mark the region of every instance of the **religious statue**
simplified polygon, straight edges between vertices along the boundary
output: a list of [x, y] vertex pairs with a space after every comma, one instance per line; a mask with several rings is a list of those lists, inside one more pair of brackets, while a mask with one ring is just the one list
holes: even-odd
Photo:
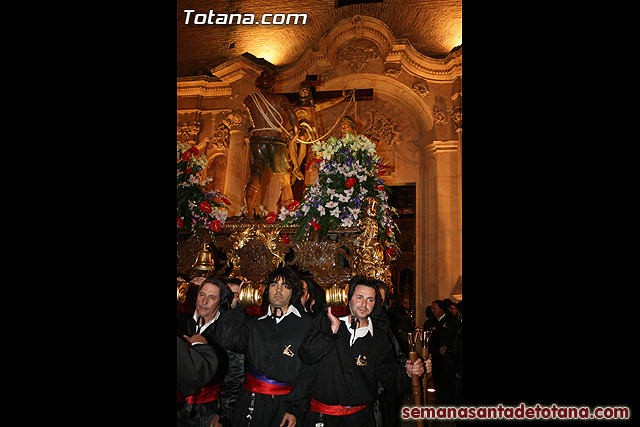
[[[351, 93], [343, 96], [318, 103], [314, 101], [313, 93], [309, 82], [303, 82], [298, 90], [299, 100], [293, 107], [298, 118], [301, 130], [298, 140], [300, 144], [296, 158], [297, 159], [293, 159], [294, 165], [300, 166], [305, 158], [309, 162], [313, 157], [313, 152], [307, 149], [306, 145], [316, 142], [319, 138], [320, 127], [316, 113], [337, 104], [352, 95]], [[317, 168], [312, 168], [308, 167], [305, 171], [304, 184], [308, 186], [313, 184], [318, 175]]]
[[346, 133], [348, 132], [355, 136], [356, 132], [356, 122], [349, 116], [342, 116], [340, 119], [339, 123], [339, 127], [341, 134], [341, 138], [342, 138], [346, 137]]
[[[247, 209], [247, 217], [252, 218], [254, 211], [255, 200], [267, 168], [271, 169], [272, 173], [278, 177], [281, 185], [281, 205], [285, 206], [293, 201], [290, 177], [292, 169], [289, 163], [290, 154], [299, 134], [299, 126], [297, 117], [286, 96], [274, 94], [272, 90], [275, 83], [275, 78], [266, 68], [255, 81], [255, 86], [260, 90], [247, 96], [244, 100], [244, 106], [248, 110], [253, 126], [250, 135], [250, 147], [252, 158], [250, 177], [244, 191], [244, 202]], [[292, 134], [283, 126], [284, 122], [281, 112], [285, 113], [292, 130]], [[301, 179], [302, 175], [294, 160], [294, 173]]]

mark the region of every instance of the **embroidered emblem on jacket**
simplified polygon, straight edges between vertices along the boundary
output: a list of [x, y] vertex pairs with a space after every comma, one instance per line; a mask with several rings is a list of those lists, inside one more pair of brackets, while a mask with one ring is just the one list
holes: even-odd
[[290, 349], [291, 344], [287, 345], [289, 346], [286, 346], [283, 352], [283, 354], [288, 356], [293, 358], [294, 354]]
[[359, 355], [357, 358], [356, 363], [357, 366], [366, 366], [367, 364], [366, 356]]

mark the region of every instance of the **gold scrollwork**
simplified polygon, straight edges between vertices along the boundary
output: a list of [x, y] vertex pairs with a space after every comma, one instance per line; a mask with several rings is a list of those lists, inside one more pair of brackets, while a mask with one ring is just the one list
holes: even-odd
[[356, 243], [360, 250], [355, 254], [354, 261], [354, 269], [357, 274], [372, 279], [376, 279], [388, 284], [391, 283], [390, 269], [384, 259], [384, 253], [382, 245], [377, 241], [378, 229], [378, 224], [376, 218], [376, 213], [379, 202], [370, 196], [364, 199], [363, 207], [364, 217], [359, 220], [363, 231]]
[[190, 285], [190, 282], [178, 281], [177, 284], [177, 303], [184, 303], [186, 299], [187, 292]]
[[241, 273], [241, 250], [249, 241], [256, 240], [264, 244], [272, 256], [271, 262], [276, 268], [280, 263], [284, 263], [284, 254], [278, 248], [279, 235], [280, 230], [274, 227], [270, 230], [262, 224], [255, 224], [242, 231], [237, 231], [231, 234], [230, 239], [233, 243], [232, 247], [229, 252], [229, 262], [233, 263], [233, 276], [239, 276]]

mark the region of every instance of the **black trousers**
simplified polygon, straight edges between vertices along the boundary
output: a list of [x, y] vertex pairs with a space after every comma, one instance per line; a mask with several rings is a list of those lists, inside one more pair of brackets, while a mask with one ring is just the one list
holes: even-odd
[[372, 405], [368, 405], [363, 409], [353, 414], [347, 415], [331, 415], [323, 414], [310, 410], [305, 415], [302, 426], [305, 427], [315, 427], [317, 423], [322, 422], [325, 427], [374, 427], [375, 425], [372, 409]]
[[186, 403], [177, 403], [177, 427], [208, 427], [220, 406], [220, 400], [215, 401], [190, 405]]
[[[242, 387], [233, 411], [233, 427], [241, 427], [249, 425], [251, 427], [278, 427], [280, 424], [285, 413], [285, 405], [288, 395], [270, 395], [258, 393], [253, 393]], [[251, 419], [246, 418], [250, 413], [249, 409], [250, 405], [254, 408], [251, 412]], [[250, 404], [253, 398], [253, 405]]]

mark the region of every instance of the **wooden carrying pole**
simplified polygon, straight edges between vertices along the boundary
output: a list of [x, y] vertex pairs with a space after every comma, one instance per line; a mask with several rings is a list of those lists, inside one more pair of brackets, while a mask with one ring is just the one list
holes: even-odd
[[[412, 392], [414, 401], [414, 405], [418, 407], [422, 406], [421, 403], [420, 380], [418, 376], [414, 374], [411, 375], [412, 381]], [[408, 333], [409, 341], [409, 346], [410, 350], [409, 357], [410, 362], [413, 363], [417, 360], [418, 356], [416, 350], [416, 341], [413, 333]], [[416, 420], [416, 426], [423, 427], [423, 423], [422, 419]]]
[[[433, 328], [428, 331], [420, 331], [421, 344], [420, 349], [422, 360], [426, 363], [427, 360], [429, 360], [428, 347], [428, 340]], [[425, 372], [423, 379], [423, 394], [424, 406], [428, 406], [428, 383], [429, 375]]]

